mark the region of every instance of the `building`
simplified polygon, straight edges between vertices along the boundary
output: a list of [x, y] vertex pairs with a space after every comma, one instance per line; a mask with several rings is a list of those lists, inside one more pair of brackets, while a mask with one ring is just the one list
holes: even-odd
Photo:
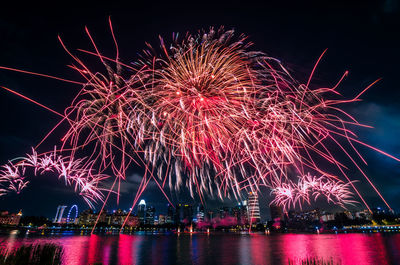
[[156, 215], [156, 211], [155, 207], [151, 206], [149, 206], [148, 208], [147, 206], [145, 220], [145, 224], [150, 225], [154, 225], [154, 223]]
[[22, 212], [20, 211], [17, 213], [10, 213], [7, 211], [1, 211], [0, 214], [0, 225], [18, 226], [16, 225], [18, 225], [22, 216]]
[[140, 224], [145, 224], [146, 216], [146, 204], [145, 200], [141, 199], [143, 200], [140, 200], [138, 207], [138, 216]]
[[372, 220], [372, 216], [370, 212], [367, 210], [363, 210], [365, 211], [359, 211], [354, 213], [354, 216], [359, 219], [366, 220]]
[[91, 208], [80, 213], [79, 217], [78, 218], [78, 224], [82, 226], [82, 225], [89, 226], [93, 225], [96, 221], [97, 217], [97, 214], [94, 214]]
[[270, 207], [270, 212], [271, 220], [275, 221], [274, 220], [279, 218], [279, 220], [283, 220], [284, 215], [283, 212], [283, 208], [284, 207], [273, 204], [271, 204]]
[[199, 205], [196, 210], [196, 222], [203, 222], [205, 217], [204, 207], [203, 205]]
[[161, 215], [161, 213], [158, 217], [158, 225], [162, 225], [166, 224], [166, 216], [165, 215]]
[[185, 204], [179, 204], [176, 206], [175, 217], [175, 223], [177, 224], [181, 223], [188, 224], [192, 222], [193, 218], [193, 209], [191, 205]]
[[239, 202], [237, 206], [233, 207], [232, 212], [232, 216], [236, 218], [238, 226], [239, 225], [244, 225], [248, 224], [248, 217], [247, 204], [246, 200], [243, 204], [243, 202], [241, 203]]
[[167, 205], [167, 212], [166, 221], [164, 221], [168, 224], [173, 224], [174, 222], [174, 210], [172, 205], [168, 204]]
[[222, 219], [224, 219], [231, 216], [232, 208], [224, 206], [225, 207], [221, 207], [219, 210], [219, 217]]
[[110, 217], [109, 225], [117, 226], [121, 226], [124, 222], [127, 215], [128, 214], [124, 211], [120, 209], [119, 209], [113, 213]]
[[320, 216], [321, 221], [326, 222], [330, 221], [334, 221], [335, 219], [335, 215], [331, 213], [324, 212], [321, 216], [321, 218]]
[[139, 219], [138, 216], [132, 215], [130, 215], [127, 220], [125, 224], [125, 226], [130, 227], [139, 227], [140, 225]]
[[55, 223], [62, 223], [63, 219], [63, 216], [65, 209], [68, 207], [64, 205], [60, 205], [57, 207], [57, 211], [55, 217], [53, 221]]
[[260, 216], [260, 210], [259, 205], [258, 196], [256, 192], [249, 192], [248, 195], [247, 205], [248, 207], [248, 218], [249, 222], [254, 223], [259, 223], [261, 219]]

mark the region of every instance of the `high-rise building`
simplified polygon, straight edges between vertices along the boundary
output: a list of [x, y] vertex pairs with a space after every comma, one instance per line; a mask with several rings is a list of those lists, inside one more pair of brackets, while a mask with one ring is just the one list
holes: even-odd
[[138, 215], [140, 224], [145, 224], [146, 216], [146, 204], [145, 200], [141, 199], [138, 205]]
[[205, 215], [204, 211], [204, 207], [203, 205], [199, 205], [197, 208], [196, 215], [196, 220], [197, 222], [201, 222], [204, 221]]
[[230, 216], [231, 216], [232, 209], [229, 207], [223, 206], [225, 207], [221, 207], [219, 210], [219, 217], [222, 219], [224, 219]]
[[167, 214], [165, 222], [168, 224], [173, 224], [174, 222], [174, 210], [172, 205], [168, 204], [167, 205]]
[[146, 213], [145, 224], [152, 225], [154, 225], [155, 217], [156, 217], [155, 214], [156, 210], [155, 207], [151, 206], [149, 206], [148, 208], [147, 206]]
[[246, 200], [244, 203], [240, 203], [240, 201], [237, 206], [235, 206], [232, 210], [232, 216], [236, 218], [237, 220], [237, 224], [240, 225], [244, 225], [248, 224], [248, 220], [247, 205]]
[[258, 199], [258, 196], [256, 192], [249, 192], [248, 195], [248, 202], [247, 200], [248, 208], [248, 220], [252, 223], [256, 223], [260, 222], [261, 218], [260, 217], [260, 211]]
[[158, 224], [160, 225], [164, 225], [166, 222], [166, 216], [165, 215], [161, 215], [161, 213], [158, 217]]
[[191, 205], [185, 204], [178, 204], [176, 207], [175, 218], [175, 222], [176, 224], [183, 223], [187, 224], [192, 222], [193, 218], [193, 209]]
[[274, 204], [271, 204], [270, 206], [270, 210], [271, 220], [275, 221], [275, 219], [283, 220], [283, 208], [284, 207], [280, 206]]
[[65, 210], [67, 207], [68, 206], [60, 205], [57, 208], [57, 210], [56, 215], [53, 221], [55, 223], [61, 223], [62, 221], [63, 214]]

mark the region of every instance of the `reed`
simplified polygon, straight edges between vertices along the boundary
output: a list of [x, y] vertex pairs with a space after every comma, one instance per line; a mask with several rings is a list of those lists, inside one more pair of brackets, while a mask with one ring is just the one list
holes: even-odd
[[34, 244], [32, 245], [24, 245], [18, 248], [8, 251], [4, 249], [0, 251], [0, 265], [18, 265], [22, 264], [27, 265], [58, 265], [62, 263], [63, 250], [61, 246], [54, 244]]

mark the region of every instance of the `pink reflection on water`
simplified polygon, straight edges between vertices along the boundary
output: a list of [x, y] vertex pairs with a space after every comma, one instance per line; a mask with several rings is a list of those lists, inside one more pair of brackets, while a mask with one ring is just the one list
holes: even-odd
[[100, 249], [98, 246], [100, 239], [98, 235], [94, 235], [94, 234], [89, 237], [88, 246], [88, 264], [92, 264], [98, 261], [98, 257], [100, 253]]
[[137, 264], [137, 252], [140, 251], [140, 246], [139, 244], [141, 239], [139, 237], [131, 235], [127, 235], [121, 234], [120, 236], [119, 234], [118, 247], [118, 264], [124, 265], [128, 265]]
[[[381, 234], [366, 235], [364, 234], [345, 234], [339, 236], [340, 240], [339, 242], [341, 255], [344, 265], [349, 264], [378, 264], [382, 265], [389, 264], [386, 255], [386, 251], [384, 247]], [[371, 249], [374, 249], [374, 255], [371, 255]]]
[[283, 255], [281, 255], [287, 259], [285, 260], [289, 259], [294, 260], [307, 258], [309, 254], [310, 256], [309, 241], [310, 235], [299, 234], [287, 234], [283, 236], [281, 244]]
[[[63, 247], [63, 264], [79, 265], [83, 263], [84, 263], [85, 255], [87, 254], [86, 249], [88, 238], [89, 237], [66, 237], [60, 242]], [[56, 242], [51, 242], [54, 243]]]
[[270, 258], [270, 250], [269, 252], [270, 247], [269, 245], [270, 241], [264, 239], [267, 237], [263, 234], [251, 234], [250, 244], [252, 261], [253, 264], [269, 264], [271, 263]]
[[316, 258], [323, 259], [326, 261], [333, 260], [334, 264], [339, 263], [344, 265], [351, 264], [365, 265], [370, 264], [390, 264], [389, 258], [387, 255], [387, 248], [384, 243], [382, 234], [374, 234], [370, 235], [362, 234], [344, 234], [334, 235], [330, 234], [320, 235], [288, 234], [282, 237], [281, 248], [282, 253], [279, 254], [287, 261], [289, 259], [295, 262], [308, 258]]

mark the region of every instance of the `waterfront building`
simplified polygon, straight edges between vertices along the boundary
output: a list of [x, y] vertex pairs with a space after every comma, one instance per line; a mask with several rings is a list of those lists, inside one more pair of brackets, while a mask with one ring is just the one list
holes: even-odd
[[145, 224], [146, 216], [146, 204], [145, 200], [141, 199], [143, 200], [140, 200], [138, 207], [138, 215], [140, 224]]
[[[139, 217], [132, 214], [130, 214], [125, 224], [125, 226], [130, 227], [138, 227], [140, 226]], [[124, 217], [126, 217], [125, 215]]]
[[119, 209], [113, 213], [110, 217], [110, 223], [108, 224], [116, 226], [121, 226], [123, 223], [127, 215], [127, 213], [126, 212], [121, 210], [122, 209]]
[[89, 226], [94, 224], [97, 218], [97, 214], [94, 214], [91, 208], [80, 213], [79, 217], [78, 218], [78, 224], [81, 225]]
[[151, 206], [150, 206], [148, 207], [147, 207], [146, 211], [145, 224], [152, 225], [154, 225], [156, 215], [155, 214], [156, 210], [155, 207]]
[[174, 210], [172, 205], [168, 204], [167, 205], [167, 212], [166, 221], [164, 221], [168, 224], [173, 224], [174, 222]]
[[335, 219], [335, 215], [331, 213], [324, 212], [321, 216], [320, 218], [323, 222], [334, 221]]
[[261, 219], [260, 216], [260, 210], [259, 205], [258, 196], [256, 192], [249, 192], [248, 195], [247, 206], [248, 204], [248, 218], [249, 222], [254, 223], [259, 223]]
[[240, 203], [240, 202], [236, 205], [238, 206], [233, 207], [232, 212], [232, 216], [236, 218], [238, 226], [239, 225], [244, 225], [248, 224], [248, 219], [247, 202], [243, 203], [244, 202]]
[[22, 212], [21, 210], [17, 213], [10, 213], [7, 211], [1, 211], [0, 214], [0, 225], [4, 225], [17, 226], [19, 223], [22, 216]]
[[158, 223], [159, 225], [163, 225], [166, 224], [166, 216], [165, 215], [161, 215], [161, 213], [158, 217]]
[[270, 207], [270, 212], [271, 220], [275, 221], [276, 219], [283, 220], [284, 215], [283, 212], [283, 208], [284, 207], [280, 206], [274, 204], [271, 204]]
[[57, 211], [54, 219], [53, 220], [54, 223], [62, 223], [63, 216], [64, 212], [67, 207], [68, 206], [63, 205], [59, 205], [57, 208]]
[[197, 205], [196, 216], [196, 222], [200, 222], [204, 221], [205, 215], [204, 211], [204, 207], [203, 205], [199, 205], [198, 207]]
[[370, 212], [367, 210], [363, 210], [365, 211], [359, 211], [354, 213], [354, 216], [359, 219], [368, 220], [372, 220], [372, 216]]
[[175, 222], [176, 224], [183, 223], [188, 224], [192, 222], [193, 218], [193, 209], [191, 205], [185, 204], [178, 204], [176, 207], [175, 218]]

